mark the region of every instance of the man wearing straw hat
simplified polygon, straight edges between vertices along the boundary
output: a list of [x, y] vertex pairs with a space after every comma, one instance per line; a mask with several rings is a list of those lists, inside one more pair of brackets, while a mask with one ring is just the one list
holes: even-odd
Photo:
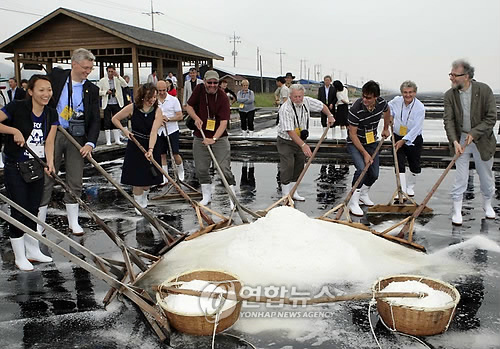
[[495, 212], [492, 207], [491, 201], [495, 191], [495, 185], [492, 171], [493, 159], [496, 149], [496, 140], [493, 130], [497, 117], [495, 98], [491, 89], [488, 85], [473, 80], [475, 69], [466, 60], [457, 60], [452, 63], [452, 68], [450, 74], [451, 88], [444, 95], [444, 125], [448, 140], [455, 154], [462, 154], [455, 163], [456, 169], [455, 181], [451, 193], [453, 204], [452, 225], [462, 225], [462, 206], [463, 194], [467, 187], [470, 157], [473, 156], [476, 170], [480, 180], [480, 187], [483, 197], [483, 208], [486, 218], [495, 220]]
[[359, 98], [352, 106], [348, 113], [349, 132], [347, 140], [347, 149], [351, 156], [356, 168], [352, 181], [353, 186], [365, 167], [370, 164], [367, 172], [360, 184], [362, 188], [357, 188], [350, 199], [349, 209], [352, 214], [358, 216], [363, 216], [363, 211], [359, 205], [361, 203], [368, 206], [374, 205], [368, 194], [371, 187], [378, 178], [379, 172], [379, 157], [377, 153], [372, 161], [372, 156], [377, 146], [377, 130], [380, 119], [383, 115], [384, 121], [384, 125], [382, 135], [385, 138], [389, 136], [389, 128], [391, 117], [387, 101], [380, 97], [380, 87], [375, 81], [371, 80], [363, 85], [362, 90], [362, 98]]
[[[230, 146], [226, 130], [228, 122], [230, 118], [230, 108], [229, 101], [224, 91], [219, 88], [219, 76], [217, 72], [213, 70], [208, 70], [205, 74], [204, 79], [204, 83], [196, 86], [191, 96], [187, 102], [186, 111], [195, 122], [196, 128], [194, 131], [193, 152], [196, 174], [201, 186], [203, 198], [200, 202], [202, 205], [206, 205], [212, 201], [212, 195], [211, 178], [209, 172], [210, 165], [212, 161], [210, 154], [207, 147], [210, 146], [221, 169], [231, 189], [234, 193], [236, 181], [230, 167], [231, 163]], [[231, 210], [233, 207], [233, 203], [230, 199]]]

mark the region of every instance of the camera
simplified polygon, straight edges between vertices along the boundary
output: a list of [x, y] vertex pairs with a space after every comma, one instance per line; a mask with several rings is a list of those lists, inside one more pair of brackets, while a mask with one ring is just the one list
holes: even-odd
[[307, 140], [307, 139], [309, 135], [309, 131], [306, 129], [300, 131], [300, 139], [305, 140], [303, 141]]
[[116, 91], [116, 89], [114, 88], [112, 89], [111, 90], [111, 97], [115, 97]]

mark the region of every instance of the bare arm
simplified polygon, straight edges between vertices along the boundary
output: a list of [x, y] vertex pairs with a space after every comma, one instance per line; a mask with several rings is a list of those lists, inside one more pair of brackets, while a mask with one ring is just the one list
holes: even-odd
[[14, 141], [17, 145], [21, 147], [24, 146], [25, 140], [21, 132], [17, 129], [3, 124], [3, 121], [7, 120], [7, 116], [4, 112], [0, 110], [0, 133], [5, 134], [10, 134], [14, 136]]
[[157, 136], [158, 130], [162, 125], [163, 121], [163, 116], [162, 112], [160, 108], [157, 108], [155, 115], [155, 120], [154, 120], [150, 134], [149, 142], [149, 146], [147, 151], [145, 155], [147, 159], [151, 160], [153, 151], [154, 148], [157, 140]]
[[122, 109], [116, 114], [112, 117], [112, 122], [115, 126], [116, 127], [120, 129], [126, 137], [130, 138], [128, 129], [125, 129], [122, 125], [120, 121], [132, 115], [134, 106], [133, 104], [129, 104]]
[[55, 139], [57, 131], [57, 127], [56, 125], [52, 125], [51, 127], [45, 143], [45, 148], [46, 162], [48, 165], [48, 169], [46, 170], [50, 175], [50, 172], [55, 172], [54, 161], [54, 147]]

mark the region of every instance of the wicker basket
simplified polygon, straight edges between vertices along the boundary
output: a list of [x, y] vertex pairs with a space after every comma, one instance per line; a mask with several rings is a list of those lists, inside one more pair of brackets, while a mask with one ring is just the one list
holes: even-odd
[[380, 279], [374, 283], [372, 290], [378, 292], [384, 289], [390, 282], [402, 282], [412, 280], [421, 282], [436, 290], [442, 291], [450, 295], [454, 302], [442, 307], [436, 307], [432, 308], [401, 305], [392, 305], [384, 299], [377, 299], [377, 310], [385, 324], [394, 330], [408, 334], [419, 336], [428, 336], [442, 333], [446, 331], [455, 313], [456, 307], [460, 299], [460, 295], [456, 288], [449, 284], [438, 280], [414, 275], [398, 275]]
[[[158, 302], [165, 311], [170, 324], [178, 331], [195, 335], [212, 335], [216, 319], [216, 315], [196, 315], [188, 314], [169, 309], [166, 303], [158, 292], [156, 296]], [[194, 280], [205, 280], [223, 288], [226, 287], [233, 290], [237, 295], [240, 292], [242, 285], [236, 276], [225, 272], [213, 270], [195, 270], [181, 274], [164, 282], [163, 285], [178, 281], [183, 281], [188, 282]], [[233, 325], [239, 317], [242, 304], [240, 300], [239, 302], [219, 314], [219, 319], [216, 330], [216, 333], [223, 331]]]

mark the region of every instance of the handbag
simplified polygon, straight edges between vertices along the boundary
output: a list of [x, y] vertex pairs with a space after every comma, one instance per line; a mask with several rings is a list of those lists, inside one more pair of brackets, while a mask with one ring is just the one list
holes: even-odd
[[44, 175], [43, 167], [41, 165], [37, 160], [33, 159], [28, 160], [23, 162], [17, 162], [17, 167], [21, 176], [26, 183], [31, 183], [38, 180], [43, 179]]
[[70, 120], [69, 118], [69, 125], [68, 132], [74, 137], [81, 137], [85, 136], [85, 121], [84, 119], [80, 120], [80, 119], [71, 118]]

